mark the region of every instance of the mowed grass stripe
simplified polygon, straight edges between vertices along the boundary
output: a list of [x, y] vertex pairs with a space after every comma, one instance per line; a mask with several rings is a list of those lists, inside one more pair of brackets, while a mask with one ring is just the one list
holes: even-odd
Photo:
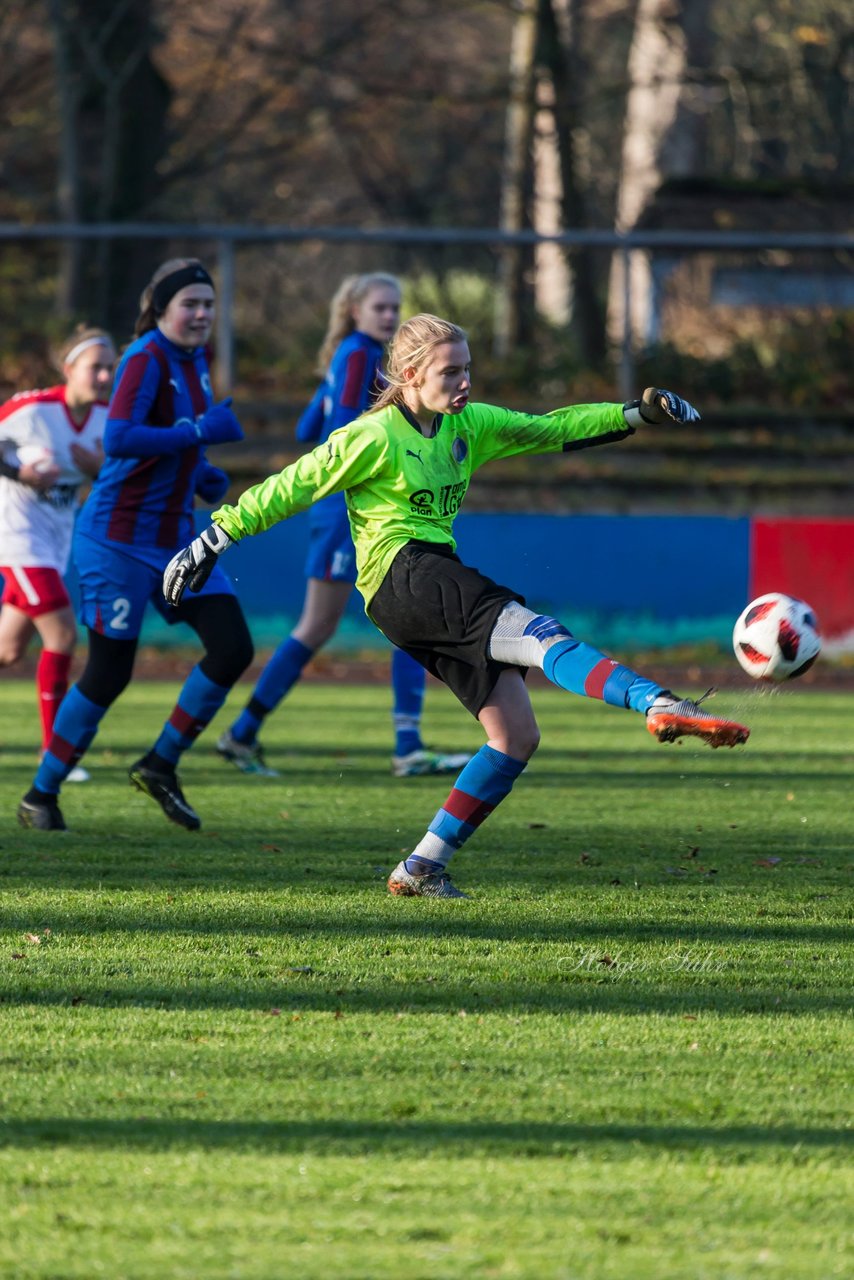
[[[184, 789], [205, 820], [201, 835], [183, 833], [126, 784], [125, 769], [155, 735], [174, 698], [174, 686], [136, 683], [113, 709], [90, 756], [93, 783], [67, 790], [62, 803], [72, 832], [58, 837], [17, 830], [13, 810], [31, 775], [36, 742], [32, 686], [4, 680], [0, 783], [4, 808], [0, 894], [0, 1172], [9, 1229], [0, 1237], [0, 1271], [7, 1276], [400, 1276], [842, 1277], [852, 1271], [850, 1105], [852, 987], [849, 783], [854, 753], [854, 698], [796, 690], [719, 695], [718, 706], [754, 725], [750, 746], [734, 752], [657, 745], [635, 717], [535, 688], [545, 744], [509, 800], [458, 857], [454, 875], [475, 897], [465, 904], [391, 900], [383, 876], [419, 835], [448, 791], [447, 780], [391, 780], [388, 690], [304, 683], [263, 735], [280, 780], [243, 779], [211, 754], [227, 711], [184, 761]], [[479, 730], [441, 688], [430, 687], [425, 721], [431, 743], [451, 750], [477, 746]]]

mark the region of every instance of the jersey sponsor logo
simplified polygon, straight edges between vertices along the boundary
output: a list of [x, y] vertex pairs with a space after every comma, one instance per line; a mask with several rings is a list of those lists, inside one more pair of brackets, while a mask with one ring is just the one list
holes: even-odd
[[38, 501], [48, 505], [56, 510], [64, 510], [73, 506], [79, 485], [66, 483], [62, 483], [52, 486], [46, 490], [38, 491]]
[[456, 514], [460, 507], [467, 488], [467, 481], [461, 481], [454, 484], [442, 486], [439, 496], [440, 515], [444, 516]]
[[410, 494], [409, 500], [412, 508], [419, 513], [424, 513], [432, 509], [434, 498], [434, 494], [432, 490], [428, 489], [421, 489]]
[[451, 449], [452, 455], [454, 459], [458, 464], [462, 464], [466, 457], [468, 452], [468, 446], [465, 440], [459, 437], [455, 437]]

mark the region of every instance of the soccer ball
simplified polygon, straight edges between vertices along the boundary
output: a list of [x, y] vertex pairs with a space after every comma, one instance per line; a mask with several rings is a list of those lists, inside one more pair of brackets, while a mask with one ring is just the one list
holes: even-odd
[[811, 667], [820, 651], [821, 643], [817, 619], [809, 604], [781, 593], [769, 593], [751, 601], [739, 617], [733, 630], [733, 646], [738, 662], [745, 671], [755, 679], [778, 682], [800, 676]]
[[54, 451], [45, 446], [37, 444], [26, 444], [17, 448], [17, 458], [19, 465], [33, 465], [38, 473], [45, 473], [53, 468], [56, 464]]

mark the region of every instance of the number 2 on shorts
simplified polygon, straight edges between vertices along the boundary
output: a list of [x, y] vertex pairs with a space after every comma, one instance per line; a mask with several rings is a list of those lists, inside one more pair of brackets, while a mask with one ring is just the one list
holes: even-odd
[[111, 630], [122, 631], [128, 629], [128, 617], [131, 607], [131, 603], [129, 599], [125, 597], [117, 597], [113, 602], [113, 616], [110, 623]]

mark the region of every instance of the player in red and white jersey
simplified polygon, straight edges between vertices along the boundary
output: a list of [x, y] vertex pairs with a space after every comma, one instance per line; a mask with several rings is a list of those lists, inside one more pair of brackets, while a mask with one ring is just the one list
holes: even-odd
[[[0, 408], [0, 571], [5, 583], [0, 604], [0, 667], [19, 661], [36, 631], [42, 643], [36, 678], [42, 725], [43, 748], [48, 744], [57, 708], [68, 687], [69, 670], [76, 639], [76, 622], [63, 578], [68, 565], [74, 521], [82, 484], [97, 475], [104, 454], [101, 446], [116, 355], [112, 338], [104, 330], [80, 326], [58, 352], [65, 381], [63, 385], [20, 393]], [[85, 780], [85, 770], [80, 770], [78, 780]]]

